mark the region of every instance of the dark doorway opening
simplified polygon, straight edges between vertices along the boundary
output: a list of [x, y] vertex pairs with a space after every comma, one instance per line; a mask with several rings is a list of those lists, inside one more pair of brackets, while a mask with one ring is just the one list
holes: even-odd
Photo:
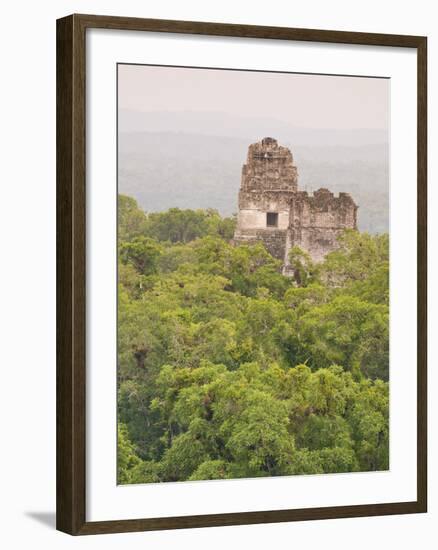
[[278, 227], [278, 213], [274, 212], [268, 212], [267, 215], [267, 226], [270, 227]]

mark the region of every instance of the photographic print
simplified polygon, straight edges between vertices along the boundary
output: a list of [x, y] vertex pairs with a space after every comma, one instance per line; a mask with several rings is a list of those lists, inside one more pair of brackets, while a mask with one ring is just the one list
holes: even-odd
[[118, 435], [117, 484], [136, 484], [383, 471], [389, 470], [389, 78], [125, 64], [117, 64], [118, 184]]

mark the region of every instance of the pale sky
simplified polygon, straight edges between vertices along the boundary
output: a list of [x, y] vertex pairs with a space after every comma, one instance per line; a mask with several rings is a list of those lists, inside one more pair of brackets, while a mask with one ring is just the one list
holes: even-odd
[[265, 117], [278, 119], [297, 127], [337, 129], [387, 129], [389, 125], [389, 79], [276, 73], [172, 67], [158, 67], [138, 65], [118, 65], [118, 92], [119, 108], [145, 112], [178, 111], [207, 112], [221, 112], [244, 117]]

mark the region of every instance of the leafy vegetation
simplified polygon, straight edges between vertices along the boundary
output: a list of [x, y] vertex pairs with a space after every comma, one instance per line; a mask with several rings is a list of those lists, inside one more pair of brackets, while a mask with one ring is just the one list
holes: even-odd
[[340, 240], [340, 249], [328, 255], [322, 264], [314, 265], [307, 253], [293, 247], [290, 257], [296, 273], [292, 279], [281, 275], [280, 264], [262, 245], [232, 246], [235, 219], [221, 218], [215, 210], [174, 210], [146, 215], [130, 197], [119, 196], [119, 259], [118, 404], [119, 410], [118, 483], [139, 483], [378, 470], [388, 469], [388, 368], [389, 310], [388, 279], [388, 236], [347, 231]]

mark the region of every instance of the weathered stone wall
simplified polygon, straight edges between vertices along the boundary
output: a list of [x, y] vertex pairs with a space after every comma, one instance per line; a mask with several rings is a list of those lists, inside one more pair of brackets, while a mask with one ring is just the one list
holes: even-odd
[[297, 192], [291, 200], [290, 205], [290, 218], [291, 246], [298, 246], [309, 253], [313, 260], [317, 262], [322, 261], [326, 254], [338, 247], [337, 237], [346, 229], [357, 229], [357, 207], [349, 194], [341, 192], [338, 197], [326, 189], [320, 189], [310, 196], [307, 192]]
[[243, 166], [241, 184], [239, 195], [239, 206], [238, 225], [235, 239], [239, 240], [241, 235], [248, 229], [266, 229], [266, 212], [278, 212], [278, 229], [286, 229], [289, 224], [290, 199], [297, 190], [297, 170], [293, 163], [292, 153], [285, 147], [279, 146], [276, 140], [272, 138], [264, 138], [261, 142], [250, 145], [248, 150], [247, 161]]
[[268, 230], [256, 230], [258, 229], [241, 231], [237, 240], [241, 244], [253, 244], [261, 241], [273, 257], [284, 262], [286, 251], [287, 234], [289, 230], [285, 229], [279, 229], [271, 228]]
[[262, 229], [266, 228], [267, 212], [274, 212], [278, 213], [278, 229], [286, 229], [289, 225], [290, 205], [290, 201], [294, 194], [292, 191], [270, 191], [254, 190], [252, 191], [240, 191], [239, 198], [238, 231], [243, 231], [247, 229]]
[[[308, 252], [314, 261], [320, 262], [327, 253], [338, 247], [337, 238], [342, 231], [348, 228], [357, 228], [357, 207], [350, 195], [342, 192], [337, 198], [328, 189], [320, 189], [312, 194], [298, 190], [298, 176], [291, 152], [286, 148], [278, 145], [277, 140], [265, 137], [262, 141], [249, 146], [247, 160], [242, 169], [242, 177], [239, 195], [239, 207], [238, 222], [234, 238], [236, 243], [248, 243], [262, 241], [273, 256], [283, 261], [284, 273], [288, 274], [292, 271], [288, 259], [289, 250], [296, 245]], [[268, 212], [275, 215], [275, 226], [269, 226], [267, 219]]]
[[279, 146], [277, 141], [272, 138], [264, 138], [261, 142], [255, 143], [249, 146], [246, 164], [243, 165], [242, 171], [241, 190], [246, 191], [256, 190], [263, 191], [275, 190], [280, 191], [297, 191], [297, 169], [293, 163], [293, 158], [290, 150], [285, 147]]

